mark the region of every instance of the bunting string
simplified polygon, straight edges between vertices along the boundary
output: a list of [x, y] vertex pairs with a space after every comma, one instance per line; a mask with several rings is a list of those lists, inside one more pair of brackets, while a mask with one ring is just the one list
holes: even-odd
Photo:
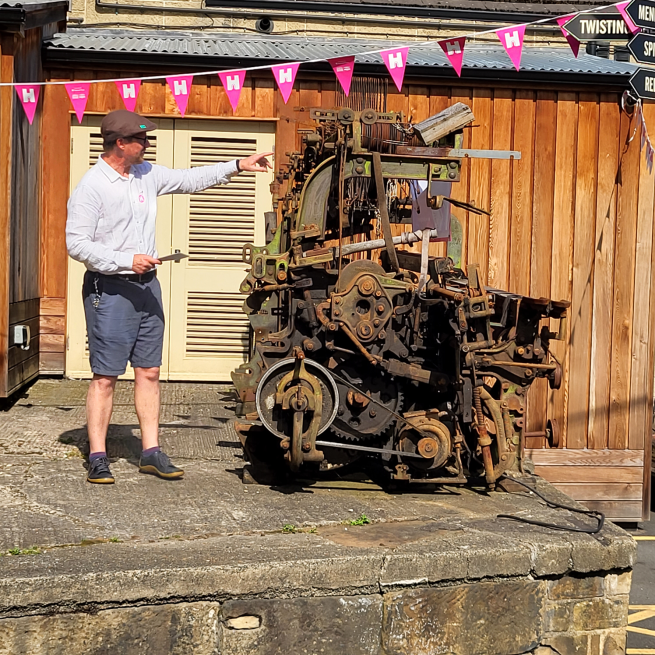
[[[127, 110], [134, 111], [141, 85], [144, 81], [165, 80], [182, 116], [186, 113], [194, 75], [205, 76], [218, 75], [228, 97], [232, 110], [236, 112], [247, 72], [263, 70], [270, 70], [285, 103], [289, 100], [299, 67], [303, 64], [328, 62], [344, 92], [348, 96], [354, 69], [356, 56], [377, 55], [385, 65], [397, 88], [401, 91], [406, 70], [409, 50], [414, 49], [439, 46], [457, 75], [461, 77], [466, 40], [488, 34], [495, 34], [518, 72], [520, 68], [526, 28], [540, 24], [555, 22], [559, 26], [575, 57], [578, 56], [580, 44], [563, 26], [576, 15], [601, 11], [615, 6], [632, 32], [639, 31], [625, 11], [630, 0], [623, 1], [560, 16], [550, 16], [535, 21], [503, 28], [472, 32], [459, 36], [408, 44], [390, 49], [369, 50], [352, 55], [335, 58], [323, 58], [273, 65], [264, 65], [232, 70], [206, 71], [183, 75], [156, 75], [130, 79], [118, 78], [77, 81], [53, 81], [22, 83], [7, 82], [0, 83], [0, 87], [13, 85], [31, 125], [37, 108], [41, 87], [47, 85], [64, 85], [78, 120], [82, 121], [89, 95], [90, 84], [114, 83]], [[650, 141], [646, 135], [647, 144], [652, 152]], [[643, 112], [638, 113], [643, 121]]]

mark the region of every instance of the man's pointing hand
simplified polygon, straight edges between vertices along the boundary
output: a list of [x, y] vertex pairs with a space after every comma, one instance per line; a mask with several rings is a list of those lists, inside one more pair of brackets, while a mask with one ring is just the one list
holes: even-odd
[[273, 152], [267, 152], [265, 153], [261, 153], [255, 154], [243, 159], [239, 160], [238, 164], [240, 171], [255, 172], [265, 172], [269, 169], [273, 168], [271, 164], [266, 158], [274, 154]]

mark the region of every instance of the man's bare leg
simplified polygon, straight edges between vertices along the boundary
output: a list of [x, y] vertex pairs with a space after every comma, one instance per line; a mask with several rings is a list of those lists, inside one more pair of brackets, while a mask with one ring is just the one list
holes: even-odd
[[135, 385], [134, 394], [136, 411], [141, 429], [142, 449], [145, 450], [159, 446], [160, 388], [159, 390], [159, 381], [160, 367], [145, 368], [137, 367], [134, 369], [135, 375]]
[[113, 376], [94, 375], [88, 390], [86, 406], [89, 443], [91, 453], [106, 451], [106, 439], [113, 406], [113, 394], [117, 378]]
[[167, 455], [159, 450], [159, 423], [160, 407], [159, 366], [150, 368], [135, 368], [135, 404], [141, 430], [143, 451], [140, 459], [139, 470], [143, 473], [153, 474], [165, 479], [180, 479], [184, 474], [183, 470], [173, 465]]

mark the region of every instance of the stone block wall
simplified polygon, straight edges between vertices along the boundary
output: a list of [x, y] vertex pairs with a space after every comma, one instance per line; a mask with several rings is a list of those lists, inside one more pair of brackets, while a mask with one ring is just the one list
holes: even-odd
[[123, 655], [288, 655], [536, 655], [619, 655], [624, 654], [631, 572], [617, 572], [601, 575], [590, 573], [543, 579], [525, 578], [485, 580], [468, 583], [394, 589], [378, 594], [242, 599], [222, 602], [200, 601], [113, 608], [90, 613], [79, 612], [0, 619], [0, 655], [66, 655], [116, 653]]

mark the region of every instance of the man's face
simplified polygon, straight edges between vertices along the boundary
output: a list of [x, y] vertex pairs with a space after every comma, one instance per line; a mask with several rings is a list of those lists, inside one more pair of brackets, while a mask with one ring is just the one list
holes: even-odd
[[125, 139], [121, 139], [123, 152], [126, 164], [133, 165], [143, 163], [147, 148], [149, 144], [147, 137], [147, 133], [144, 131]]

